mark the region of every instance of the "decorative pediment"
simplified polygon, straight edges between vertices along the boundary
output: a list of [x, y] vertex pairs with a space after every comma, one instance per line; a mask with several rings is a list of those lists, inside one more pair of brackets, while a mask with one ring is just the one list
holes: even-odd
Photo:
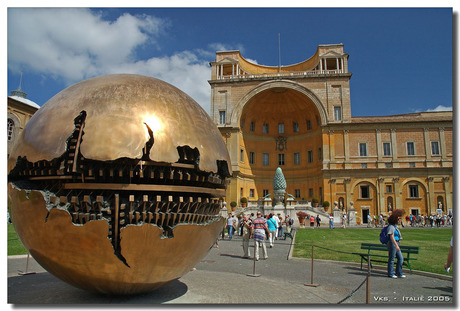
[[229, 57], [226, 57], [218, 61], [215, 62], [218, 64], [234, 64], [238, 63], [238, 61], [234, 59]]
[[320, 57], [342, 57], [343, 55], [334, 51], [327, 51], [327, 52], [320, 55]]

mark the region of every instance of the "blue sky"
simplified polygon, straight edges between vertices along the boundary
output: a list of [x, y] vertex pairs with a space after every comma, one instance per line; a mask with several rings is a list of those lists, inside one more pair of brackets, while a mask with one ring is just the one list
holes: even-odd
[[22, 90], [28, 93], [27, 98], [41, 105], [64, 88], [79, 81], [96, 76], [114, 73], [135, 73], [149, 75], [171, 83], [191, 96], [209, 113], [210, 103], [210, 87], [207, 81], [211, 76], [209, 62], [214, 61], [216, 50], [240, 50], [243, 56], [263, 65], [278, 66], [278, 33], [281, 39], [281, 63], [286, 66], [311, 58], [319, 44], [343, 43], [345, 52], [349, 54], [349, 71], [353, 73], [350, 84], [352, 116], [373, 116], [399, 114], [440, 109], [452, 109], [452, 53], [453, 17], [451, 8], [203, 8], [58, 8], [7, 8], [8, 95], [18, 87], [22, 71]]

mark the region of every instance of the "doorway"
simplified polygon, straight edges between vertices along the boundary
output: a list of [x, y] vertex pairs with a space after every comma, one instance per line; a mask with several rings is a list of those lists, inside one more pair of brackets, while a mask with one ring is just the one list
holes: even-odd
[[369, 209], [363, 209], [362, 212], [362, 217], [363, 223], [367, 224], [368, 222]]

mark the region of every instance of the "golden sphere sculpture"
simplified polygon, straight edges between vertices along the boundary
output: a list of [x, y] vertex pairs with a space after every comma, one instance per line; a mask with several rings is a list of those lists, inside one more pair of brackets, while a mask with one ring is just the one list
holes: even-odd
[[19, 236], [25, 247], [41, 266], [57, 277], [82, 289], [111, 294], [132, 294], [150, 291], [180, 277], [192, 269], [209, 251], [223, 227], [224, 219], [219, 216], [220, 210], [219, 198], [225, 196], [225, 179], [231, 175], [230, 161], [226, 147], [218, 130], [204, 110], [190, 97], [170, 84], [150, 77], [127, 74], [118, 74], [92, 78], [70, 86], [56, 95], [40, 108], [27, 124], [10, 153], [8, 164], [8, 197], [12, 220]]

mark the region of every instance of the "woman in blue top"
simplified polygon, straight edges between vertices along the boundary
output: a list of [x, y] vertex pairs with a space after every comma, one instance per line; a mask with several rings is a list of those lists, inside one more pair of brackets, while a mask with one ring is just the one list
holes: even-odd
[[[402, 273], [403, 257], [399, 246], [399, 242], [402, 238], [401, 233], [396, 225], [400, 224], [402, 216], [404, 212], [403, 210], [394, 210], [388, 219], [389, 225], [387, 229], [387, 234], [389, 237], [389, 241], [387, 242], [388, 256], [388, 276], [392, 278], [405, 278], [406, 276]], [[397, 257], [396, 272], [393, 267], [395, 260]]]
[[277, 223], [275, 219], [273, 218], [273, 214], [270, 214], [268, 219], [267, 222], [269, 232], [269, 236], [270, 248], [272, 248], [275, 239], [277, 227]]

